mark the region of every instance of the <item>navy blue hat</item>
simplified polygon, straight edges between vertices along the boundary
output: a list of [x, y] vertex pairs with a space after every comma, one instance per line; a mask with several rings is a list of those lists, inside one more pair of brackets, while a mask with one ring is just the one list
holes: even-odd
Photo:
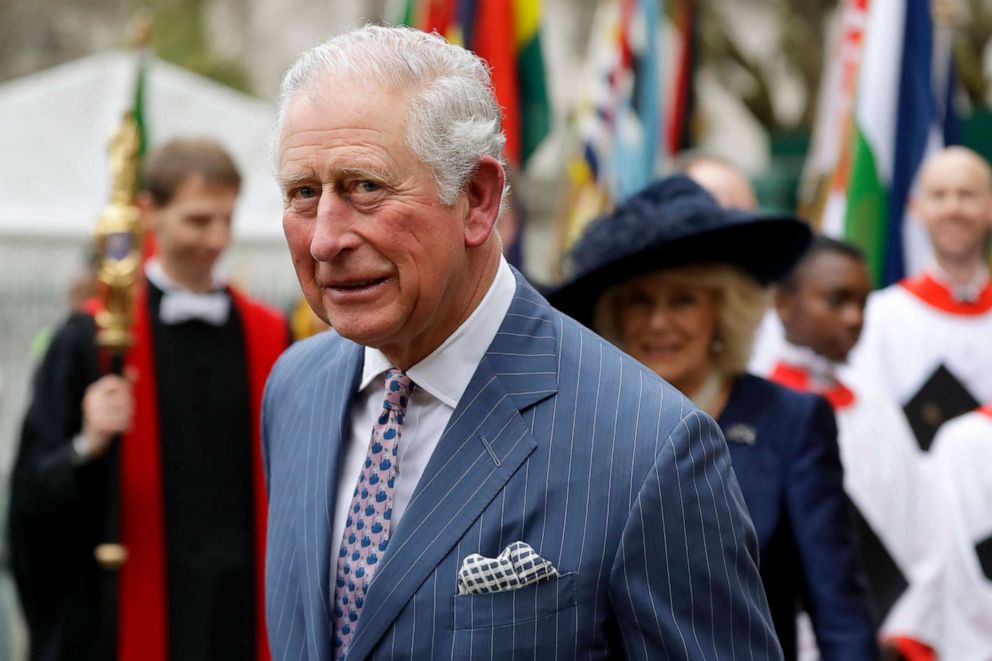
[[673, 267], [704, 263], [722, 263], [738, 267], [764, 285], [779, 279], [786, 274], [804, 253], [813, 236], [808, 224], [794, 217], [773, 216], [722, 207], [711, 195], [685, 175], [673, 175], [653, 183], [617, 206], [613, 213], [591, 222], [566, 258], [566, 280], [547, 296], [554, 306], [585, 324], [591, 324], [596, 302], [607, 289], [639, 275]]

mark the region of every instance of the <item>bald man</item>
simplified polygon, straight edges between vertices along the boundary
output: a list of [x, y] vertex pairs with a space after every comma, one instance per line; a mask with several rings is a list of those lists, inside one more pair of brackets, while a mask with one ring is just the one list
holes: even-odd
[[677, 159], [675, 169], [683, 172], [705, 189], [724, 207], [750, 211], [755, 211], [758, 207], [756, 194], [747, 176], [736, 166], [720, 157], [696, 152], [686, 152]]
[[[936, 154], [923, 164], [912, 210], [929, 234], [934, 250], [933, 264], [923, 273], [870, 298], [866, 327], [870, 334], [857, 353], [857, 366], [889, 388], [905, 403], [917, 383], [943, 364], [974, 399], [987, 405], [943, 424], [934, 439], [932, 455], [935, 482], [944, 495], [942, 518], [951, 529], [943, 541], [942, 624], [941, 659], [987, 659], [992, 645], [992, 524], [988, 496], [992, 489], [987, 460], [992, 454], [992, 358], [992, 286], [989, 282], [987, 246], [992, 226], [992, 171], [986, 161], [967, 148], [951, 147]], [[944, 406], [940, 413], [946, 418], [962, 412]]]
[[978, 402], [992, 401], [992, 292], [986, 259], [986, 243], [992, 228], [992, 172], [982, 157], [963, 147], [949, 147], [930, 156], [921, 167], [911, 209], [926, 230], [933, 246], [933, 260], [926, 269], [869, 297], [863, 336], [852, 357], [852, 365], [861, 380], [890, 394], [907, 411], [922, 449], [928, 450], [937, 427], [950, 418], [970, 410]]

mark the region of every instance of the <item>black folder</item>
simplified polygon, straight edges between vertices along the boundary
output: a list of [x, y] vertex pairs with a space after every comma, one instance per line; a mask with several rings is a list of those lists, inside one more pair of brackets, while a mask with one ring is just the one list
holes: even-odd
[[967, 389], [944, 365], [940, 365], [920, 388], [904, 407], [905, 414], [913, 431], [920, 448], [925, 452], [929, 450], [938, 429], [946, 421], [963, 414], [972, 411], [978, 407], [979, 403]]

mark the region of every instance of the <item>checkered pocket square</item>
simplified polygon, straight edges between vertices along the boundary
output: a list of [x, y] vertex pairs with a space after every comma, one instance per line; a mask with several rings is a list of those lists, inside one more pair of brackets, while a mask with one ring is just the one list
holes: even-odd
[[508, 546], [495, 558], [487, 558], [477, 554], [471, 554], [464, 559], [458, 573], [458, 595], [489, 593], [514, 590], [559, 577], [558, 572], [552, 564], [537, 554], [528, 544], [518, 541]]

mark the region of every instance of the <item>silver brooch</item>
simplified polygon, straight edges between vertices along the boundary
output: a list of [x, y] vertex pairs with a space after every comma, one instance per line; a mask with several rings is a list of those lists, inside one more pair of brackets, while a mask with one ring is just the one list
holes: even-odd
[[742, 443], [749, 445], [754, 445], [756, 441], [756, 431], [753, 426], [743, 423], [737, 423], [728, 428], [725, 434], [727, 441]]

